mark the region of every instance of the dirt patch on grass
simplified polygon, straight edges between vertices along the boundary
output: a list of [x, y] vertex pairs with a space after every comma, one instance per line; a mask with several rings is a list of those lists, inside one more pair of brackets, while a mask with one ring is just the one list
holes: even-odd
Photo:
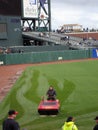
[[30, 64], [24, 64], [22, 65], [14, 65], [4, 66], [0, 66], [0, 100], [2, 100], [7, 93], [8, 93], [10, 89], [19, 77], [22, 73], [24, 69], [28, 66], [30, 66]]

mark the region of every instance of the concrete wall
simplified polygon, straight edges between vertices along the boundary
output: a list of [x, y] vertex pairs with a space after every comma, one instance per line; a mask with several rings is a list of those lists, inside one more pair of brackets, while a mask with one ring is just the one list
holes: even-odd
[[[22, 39], [21, 24], [21, 19], [22, 18], [18, 17], [13, 16], [15, 17], [11, 16], [4, 16], [0, 15], [0, 26], [1, 24], [0, 29], [0, 46], [5, 47], [11, 46], [15, 46], [22, 45], [23, 44]], [[2, 28], [2, 25], [6, 27]]]

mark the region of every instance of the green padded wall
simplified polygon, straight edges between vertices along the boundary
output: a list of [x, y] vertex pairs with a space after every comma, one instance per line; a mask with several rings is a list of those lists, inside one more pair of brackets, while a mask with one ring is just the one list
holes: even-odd
[[66, 50], [64, 51], [55, 51], [39, 52], [34, 52], [24, 53], [4, 54], [0, 54], [0, 61], [3, 61], [5, 65], [15, 64], [19, 64], [32, 63], [47, 62], [52, 61], [63, 60], [67, 60], [80, 59], [91, 58], [92, 54], [92, 50]]

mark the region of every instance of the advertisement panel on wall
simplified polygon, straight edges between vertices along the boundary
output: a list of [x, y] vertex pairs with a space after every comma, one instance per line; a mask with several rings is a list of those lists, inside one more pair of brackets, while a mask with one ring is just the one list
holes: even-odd
[[38, 18], [38, 4], [37, 0], [22, 0], [22, 6], [23, 10], [22, 15], [23, 13], [22, 17], [25, 18]]
[[92, 50], [92, 57], [94, 58], [98, 58], [98, 48], [96, 48]]
[[0, 23], [0, 39], [7, 39], [7, 24], [5, 23]]

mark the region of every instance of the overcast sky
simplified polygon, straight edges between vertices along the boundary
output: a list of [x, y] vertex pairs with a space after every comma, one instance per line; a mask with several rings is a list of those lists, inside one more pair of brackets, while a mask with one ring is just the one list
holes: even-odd
[[51, 9], [52, 25], [52, 29], [56, 29], [61, 26], [65, 24], [78, 24], [83, 25], [84, 28], [98, 28], [98, 0], [51, 0]]

